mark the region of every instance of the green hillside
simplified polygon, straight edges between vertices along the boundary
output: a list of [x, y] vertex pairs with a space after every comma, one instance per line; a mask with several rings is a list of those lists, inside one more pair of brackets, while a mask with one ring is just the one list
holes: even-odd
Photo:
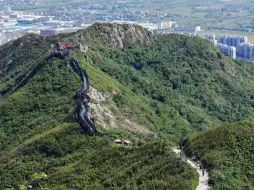
[[[234, 122], [245, 119], [254, 119], [254, 98], [253, 94], [254, 84], [254, 66], [241, 62], [235, 62], [216, 50], [208, 41], [198, 38], [191, 38], [181, 35], [174, 34], [166, 35], [153, 35], [139, 26], [108, 24], [96, 24], [86, 29], [75, 33], [49, 37], [41, 37], [31, 34], [0, 47], [0, 113], [0, 188], [18, 185], [29, 179], [32, 174], [38, 172], [46, 172], [49, 178], [42, 182], [43, 186], [54, 189], [167, 189], [195, 189], [197, 182], [197, 173], [186, 164], [178, 160], [176, 155], [170, 150], [170, 146], [175, 145], [182, 136], [226, 122]], [[81, 47], [88, 46], [88, 51], [84, 53], [83, 48], [72, 50], [70, 57], [74, 58], [80, 63], [81, 67], [86, 69], [92, 86], [107, 97], [106, 101], [94, 103], [110, 110], [113, 115], [106, 117], [107, 128], [95, 121], [96, 128], [104, 135], [97, 137], [90, 137], [86, 136], [75, 119], [76, 106], [75, 95], [81, 88], [82, 82], [79, 76], [75, 73], [70, 65], [70, 58], [61, 60], [57, 58], [47, 59], [51, 51], [51, 44], [59, 41], [71, 42], [74, 46]], [[119, 147], [112, 143], [115, 137], [130, 139], [132, 143], [132, 147]], [[148, 132], [135, 131], [124, 128], [121, 122], [127, 120], [134, 122], [126, 124], [145, 128]], [[116, 118], [116, 124], [111, 127], [112, 117]]]
[[[153, 124], [158, 130], [173, 134], [178, 134], [187, 133], [193, 130], [199, 130], [213, 125], [217, 123], [241, 121], [243, 119], [254, 119], [254, 98], [253, 94], [254, 78], [254, 65], [250, 65], [243, 62], [235, 62], [230, 59], [217, 50], [212, 44], [205, 40], [200, 38], [191, 38], [181, 35], [175, 34], [152, 36], [141, 29], [140, 34], [137, 38], [126, 35], [124, 39], [118, 33], [114, 34], [115, 31], [109, 28], [115, 25], [110, 24], [106, 25], [98, 24], [84, 31], [81, 31], [70, 37], [74, 42], [88, 44], [91, 50], [84, 57], [87, 62], [100, 69], [131, 89], [137, 95], [146, 99], [144, 102], [152, 107], [159, 119], [146, 116], [147, 120], [152, 120]], [[123, 30], [130, 31], [127, 26], [123, 26], [117, 30]], [[79, 57], [82, 61], [83, 56]], [[90, 43], [91, 39], [95, 39]]]
[[[152, 142], [144, 145], [141, 141], [133, 147], [119, 147], [112, 144], [113, 140], [110, 136], [100, 137], [87, 137], [72, 117], [75, 107], [74, 95], [79, 89], [81, 85], [81, 81], [78, 75], [76, 75], [68, 65], [68, 60], [62, 60], [54, 59], [51, 61], [45, 61], [41, 67], [32, 78], [28, 81], [26, 85], [5, 97], [1, 101], [1, 143], [1, 154], [0, 158], [1, 166], [0, 170], [1, 182], [0, 187], [6, 187], [13, 185], [21, 184], [26, 180], [34, 173], [43, 171], [47, 173], [50, 178], [42, 184], [46, 187], [57, 189], [77, 189], [84, 187], [91, 189], [117, 189], [119, 186], [122, 189], [148, 189], [148, 187], [152, 189], [169, 189], [192, 189], [195, 187], [197, 174], [187, 165], [178, 160], [175, 154], [170, 149], [168, 142]], [[102, 87], [106, 90], [110, 88], [110, 80], [107, 84]], [[99, 72], [100, 77], [107, 77], [106, 75]], [[113, 88], [117, 88], [117, 82], [115, 82]], [[128, 134], [122, 136], [127, 137], [131, 135]]]
[[242, 122], [231, 124], [227, 124], [220, 127], [213, 128], [208, 130], [204, 132], [199, 133], [190, 137], [185, 143], [185, 148], [188, 155], [193, 156], [197, 156], [201, 159], [205, 166], [205, 167], [209, 169], [211, 173], [210, 178], [210, 182], [214, 187], [213, 189], [229, 190], [254, 189], [254, 164], [253, 160], [254, 156], [254, 122], [242, 121]]

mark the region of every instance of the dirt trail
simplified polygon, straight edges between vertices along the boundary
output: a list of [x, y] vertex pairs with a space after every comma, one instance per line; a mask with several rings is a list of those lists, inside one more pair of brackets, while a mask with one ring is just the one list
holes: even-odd
[[[193, 163], [195, 162], [191, 162], [193, 161], [187, 159], [187, 163], [191, 165], [194, 169], [196, 169], [199, 175], [199, 183], [197, 188], [195, 189], [198, 190], [208, 190], [209, 188], [208, 181], [209, 177], [207, 172], [205, 171], [204, 175], [203, 177], [202, 170]], [[182, 150], [180, 150], [176, 148], [171, 149], [177, 154], [179, 155], [181, 151]]]

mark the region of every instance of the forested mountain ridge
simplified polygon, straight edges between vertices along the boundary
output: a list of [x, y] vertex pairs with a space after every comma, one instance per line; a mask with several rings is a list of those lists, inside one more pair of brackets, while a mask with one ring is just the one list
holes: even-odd
[[189, 139], [185, 140], [184, 145], [185, 152], [190, 156], [197, 156], [201, 159], [204, 166], [210, 170], [210, 182], [214, 187], [214, 189], [229, 189], [227, 190], [236, 189], [254, 189], [254, 165], [253, 161], [254, 155], [254, 122], [247, 121], [243, 121], [238, 123], [228, 124], [205, 131], [189, 137]]
[[[216, 49], [208, 41], [198, 38], [191, 38], [181, 35], [174, 34], [166, 35], [153, 35], [144, 29], [138, 26], [110, 24], [104, 23], [95, 25], [75, 33], [49, 37], [41, 37], [31, 34], [1, 47], [0, 60], [1, 75], [0, 102], [1, 115], [0, 140], [0, 170], [1, 182], [0, 187], [21, 183], [35, 172], [46, 172], [50, 177], [43, 184], [54, 189], [78, 189], [84, 187], [96, 189], [115, 189], [119, 187], [123, 189], [179, 189], [195, 189], [197, 182], [197, 175], [189, 166], [179, 161], [169, 148], [186, 134], [205, 129], [226, 122], [233, 122], [245, 119], [253, 119], [253, 89], [254, 83], [253, 66], [242, 62], [234, 62]], [[113, 116], [105, 114], [103, 118], [106, 128], [101, 124], [97, 118], [93, 118], [96, 126], [104, 135], [103, 137], [86, 137], [76, 121], [74, 116], [76, 105], [74, 98], [76, 92], [80, 90], [82, 82], [80, 78], [71, 68], [69, 59], [48, 58], [52, 50], [50, 45], [59, 42], [70, 42], [81, 49], [72, 51], [70, 56], [79, 62], [81, 66], [87, 70], [90, 83], [99, 92], [105, 95], [106, 100], [102, 102], [91, 101], [95, 109], [101, 107], [105, 110], [110, 110]], [[133, 143], [134, 147], [119, 147], [112, 144], [114, 137], [130, 139]], [[123, 125], [127, 119], [129, 125], [140, 126], [150, 132], [144, 133], [139, 130], [130, 130]], [[85, 46], [89, 46], [87, 51], [80, 50]], [[107, 159], [107, 164], [101, 164]], [[101, 174], [102, 169], [106, 174]]]
[[[197, 174], [188, 165], [177, 159], [176, 155], [171, 151], [169, 142], [150, 136], [131, 133], [118, 129], [111, 131], [105, 131], [101, 128], [98, 128], [104, 133], [104, 137], [92, 137], [86, 136], [84, 132], [76, 122], [73, 117], [75, 106], [76, 105], [73, 97], [79, 89], [81, 84], [81, 80], [68, 65], [68, 60], [62, 60], [55, 59], [47, 61], [34, 76], [29, 80], [25, 86], [10, 94], [6, 95], [1, 103], [1, 125], [1, 138], [0, 175], [1, 187], [17, 187], [17, 184], [22, 184], [29, 180], [31, 175], [36, 172], [45, 172], [48, 176], [48, 180], [42, 181], [42, 185], [51, 189], [81, 189], [85, 188], [94, 189], [188, 189], [195, 189], [197, 182]], [[128, 90], [106, 75], [96, 69], [87, 67], [88, 73], [94, 74], [91, 81], [96, 80], [108, 79], [107, 84], [98, 84], [98, 88], [118, 90], [118, 87], [133, 96]], [[132, 148], [115, 145], [113, 141], [114, 137], [125, 138], [130, 139], [133, 144]], [[33, 184], [36, 190], [38, 184]], [[138, 101], [137, 96], [135, 101]]]
[[[107, 43], [108, 39], [107, 34], [113, 32], [105, 29], [103, 24], [98, 24], [93, 27], [75, 34], [71, 39], [76, 38], [78, 43], [85, 43], [89, 44], [89, 39], [96, 34], [107, 33], [98, 37], [99, 41], [93, 40], [90, 51], [86, 56], [85, 59], [98, 68], [112, 76], [122, 83], [130, 86], [134, 93], [150, 98], [149, 104], [153, 106], [159, 116], [165, 120], [164, 123], [181, 128], [181, 126], [186, 126], [188, 132], [190, 126], [195, 128], [199, 128], [203, 126], [210, 126], [215, 123], [240, 121], [242, 119], [253, 119], [253, 104], [254, 100], [253, 93], [253, 78], [254, 66], [241, 62], [235, 62], [230, 59], [217, 50], [212, 44], [205, 40], [200, 38], [190, 38], [182, 35], [174, 34], [154, 36], [144, 33], [144, 38], [149, 39], [147, 43], [138, 42], [135, 38], [124, 38], [120, 41], [124, 48]], [[118, 32], [120, 33], [126, 29], [123, 26]], [[100, 45], [104, 42], [107, 45]], [[110, 27], [115, 25], [108, 24]]]

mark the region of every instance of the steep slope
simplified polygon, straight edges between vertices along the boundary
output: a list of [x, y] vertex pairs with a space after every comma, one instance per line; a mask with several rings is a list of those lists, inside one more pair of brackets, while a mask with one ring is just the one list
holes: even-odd
[[[102, 137], [90, 137], [86, 136], [73, 117], [76, 103], [74, 99], [75, 94], [79, 90], [82, 83], [80, 76], [75, 73], [71, 67], [68, 59], [63, 60], [55, 59], [42, 62], [42, 65], [23, 87], [5, 96], [1, 100], [1, 127], [0, 186], [0, 188], [14, 186], [21, 184], [26, 180], [34, 173], [43, 171], [47, 173], [49, 177], [42, 185], [51, 189], [79, 189], [85, 187], [89, 189], [177, 189], [194, 189], [197, 182], [197, 174], [186, 164], [177, 159], [176, 155], [171, 151], [168, 142], [156, 141], [144, 144], [146, 137], [142, 136], [143, 140], [131, 133], [118, 131], [125, 138], [132, 139], [133, 147], [116, 146], [110, 136], [117, 135], [117, 131], [113, 132], [106, 131], [109, 134]], [[103, 73], [99, 72], [100, 77], [108, 78], [108, 83], [99, 88], [117, 90], [118, 86], [130, 94], [131, 92]], [[94, 79], [98, 79], [95, 74]], [[37, 188], [36, 183], [34, 188]]]
[[4, 94], [11, 91], [15, 87], [17, 88], [23, 85], [34, 73], [40, 66], [39, 62], [40, 62], [41, 57], [46, 55], [50, 53], [50, 48], [49, 48], [51, 44], [56, 42], [60, 39], [53, 37], [48, 37], [47, 39], [33, 34], [29, 34], [24, 37], [9, 43], [5, 45], [0, 47], [0, 95]]
[[[35, 172], [46, 172], [49, 177], [42, 185], [55, 189], [79, 189], [83, 187], [90, 189], [115, 189], [119, 188], [126, 189], [134, 188], [141, 189], [195, 189], [198, 177], [194, 170], [184, 163], [180, 162], [170, 149], [168, 144], [173, 144], [179, 141], [179, 137], [197, 130], [201, 130], [219, 123], [236, 121], [244, 119], [253, 119], [253, 89], [254, 83], [253, 66], [242, 62], [235, 62], [216, 50], [211, 44], [202, 39], [173, 34], [169, 35], [155, 36], [138, 26], [110, 24], [96, 24], [87, 29], [71, 34], [44, 38], [34, 35], [29, 35], [1, 47], [1, 57], [0, 66], [1, 70], [0, 127], [0, 188], [21, 183]], [[72, 70], [70, 59], [47, 58], [51, 51], [51, 44], [59, 41], [70, 42], [79, 47], [71, 52], [70, 57], [78, 61], [81, 67], [86, 69], [90, 83], [94, 90], [89, 92], [91, 97], [89, 115], [96, 127], [104, 135], [100, 137], [89, 137], [85, 135], [75, 118], [77, 105], [75, 99], [76, 92], [81, 89], [82, 83], [80, 76]], [[131, 139], [132, 147], [120, 147], [111, 142], [117, 137], [123, 139]]]
[[187, 140], [183, 143], [185, 144], [184, 148], [187, 154], [191, 156], [198, 156], [201, 160], [204, 165], [210, 170], [210, 183], [214, 186], [213, 189], [226, 189], [230, 190], [253, 189], [254, 187], [254, 180], [253, 176], [254, 166], [253, 160], [254, 156], [254, 122], [243, 121], [238, 123], [224, 125], [220, 127], [217, 127], [197, 134], [192, 136]]
[[[85, 44], [89, 46], [89, 50], [85, 56], [80, 55], [80, 60], [84, 59], [89, 63], [100, 69], [130, 88], [137, 95], [142, 96], [147, 100], [144, 102], [152, 107], [160, 121], [149, 116], [144, 120], [151, 120], [156, 128], [171, 134], [177, 134], [187, 133], [192, 130], [202, 130], [215, 124], [216, 123], [233, 122], [245, 119], [253, 119], [254, 115], [254, 98], [253, 94], [254, 78], [254, 65], [250, 65], [243, 62], [235, 62], [230, 59], [214, 48], [212, 44], [205, 40], [200, 38], [190, 38], [182, 35], [174, 34], [154, 36], [142, 30], [139, 39], [147, 39], [138, 41], [136, 37], [131, 38], [127, 36], [121, 37], [118, 35], [126, 31], [131, 31], [130, 26], [121, 25], [117, 27], [113, 24], [96, 24], [96, 25], [84, 31], [83, 30], [68, 38], [78, 44]], [[118, 43], [108, 43], [112, 37], [114, 42], [121, 41]], [[117, 33], [117, 35], [110, 36], [111, 33]]]
[[28, 83], [17, 91], [1, 99], [1, 129], [8, 138], [2, 138], [1, 149], [12, 142], [17, 142], [17, 144], [21, 143], [19, 137], [26, 136], [31, 136], [35, 133], [42, 132], [64, 121], [68, 115], [72, 113], [75, 103], [73, 97], [80, 87], [81, 81], [78, 75], [74, 74], [71, 67], [64, 67], [64, 61], [57, 60], [53, 60], [49, 62], [45, 61], [37, 64], [43, 64], [42, 68], [36, 71], [36, 73], [28, 82]]

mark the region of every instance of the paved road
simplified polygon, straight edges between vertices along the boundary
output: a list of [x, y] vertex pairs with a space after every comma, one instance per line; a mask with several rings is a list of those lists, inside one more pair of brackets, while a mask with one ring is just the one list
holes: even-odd
[[[203, 177], [202, 172], [203, 171], [192, 162], [193, 161], [188, 160], [187, 159], [187, 163], [189, 163], [192, 167], [196, 169], [199, 175], [199, 183], [197, 188], [195, 189], [198, 190], [205, 190], [209, 189], [208, 180], [209, 179], [208, 174], [205, 170], [205, 173]], [[172, 150], [179, 155], [179, 153], [182, 151], [176, 148], [173, 148]]]

